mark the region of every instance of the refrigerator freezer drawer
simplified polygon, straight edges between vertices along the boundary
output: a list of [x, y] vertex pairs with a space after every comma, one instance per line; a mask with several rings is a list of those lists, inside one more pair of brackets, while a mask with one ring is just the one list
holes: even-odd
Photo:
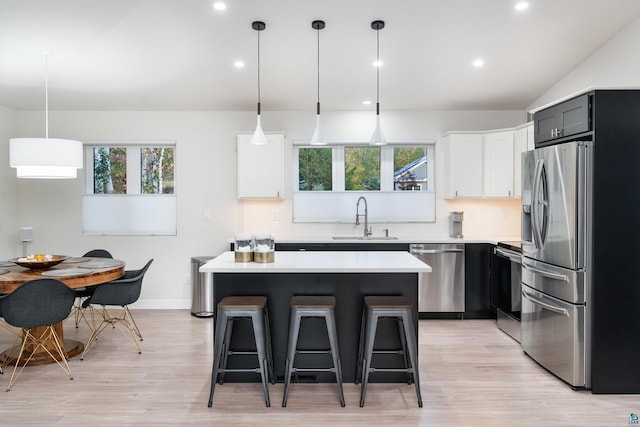
[[590, 387], [590, 381], [586, 373], [585, 330], [585, 313], [583, 305], [570, 304], [536, 291], [524, 285], [522, 289], [522, 312], [521, 325], [522, 339], [521, 344], [524, 351], [540, 364], [554, 374], [574, 387], [579, 388]]
[[571, 303], [580, 304], [586, 302], [586, 289], [585, 282], [587, 275], [584, 270], [575, 271], [522, 257], [522, 283], [545, 294], [552, 296]]

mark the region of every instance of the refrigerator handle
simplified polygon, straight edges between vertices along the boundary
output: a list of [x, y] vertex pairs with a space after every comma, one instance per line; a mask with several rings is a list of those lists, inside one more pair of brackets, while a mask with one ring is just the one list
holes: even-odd
[[525, 263], [523, 261], [522, 265], [522, 269], [528, 270], [540, 275], [554, 280], [568, 282], [570, 281], [568, 276], [549, 272], [541, 270]]
[[536, 249], [541, 249], [542, 247], [540, 228], [538, 223], [539, 211], [539, 202], [538, 198], [539, 194], [539, 188], [542, 172], [543, 165], [544, 161], [540, 158], [536, 163], [534, 171], [532, 194], [531, 211], [531, 223], [533, 242]]
[[553, 312], [567, 316], [569, 316], [569, 312], [567, 309], [553, 305], [552, 305], [541, 300], [528, 293], [523, 289], [522, 289], [521, 293], [522, 297], [528, 300], [534, 304]]

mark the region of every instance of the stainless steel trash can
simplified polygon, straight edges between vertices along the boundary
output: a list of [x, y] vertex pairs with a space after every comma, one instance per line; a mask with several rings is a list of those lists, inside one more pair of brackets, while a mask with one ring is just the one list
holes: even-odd
[[213, 286], [212, 274], [202, 273], [199, 270], [200, 267], [216, 257], [212, 256], [191, 257], [192, 298], [191, 315], [198, 317], [210, 317], [214, 315]]

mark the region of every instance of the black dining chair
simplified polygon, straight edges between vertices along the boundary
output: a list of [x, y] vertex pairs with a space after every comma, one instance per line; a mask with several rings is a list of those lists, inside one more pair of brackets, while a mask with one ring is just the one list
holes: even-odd
[[[63, 350], [61, 341], [52, 325], [61, 322], [69, 316], [75, 297], [74, 292], [61, 281], [47, 278], [32, 280], [24, 283], [9, 294], [0, 297], [0, 312], [8, 324], [22, 329], [22, 336], [17, 338], [12, 349], [20, 347], [17, 358], [5, 357], [2, 367], [13, 361], [15, 365], [7, 389], [9, 391], [19, 375], [32, 358], [36, 350], [43, 349], [73, 380], [72, 373]], [[45, 332], [40, 336], [34, 336], [30, 328], [46, 327]], [[49, 345], [53, 345], [55, 353], [49, 349]]]
[[[93, 319], [98, 316], [102, 317], [101, 322], [94, 328], [82, 354], [82, 360], [91, 348], [96, 344], [98, 336], [110, 325], [119, 329], [132, 343], [141, 354], [141, 349], [138, 342], [143, 340], [142, 335], [132, 316], [128, 306], [139, 299], [143, 278], [154, 259], [150, 259], [142, 269], [126, 271], [123, 277], [95, 287], [93, 294], [82, 303], [83, 308], [91, 307], [91, 314]], [[114, 316], [107, 310], [107, 306], [119, 306], [123, 309], [118, 316]], [[94, 307], [101, 306], [99, 310]], [[98, 323], [94, 319], [94, 325]]]
[[[84, 320], [91, 329], [95, 327], [90, 325], [85, 315], [85, 308], [82, 307], [82, 303], [86, 298], [90, 297], [95, 290], [93, 286], [89, 287], [85, 287], [75, 288], [74, 290], [76, 298], [73, 309], [73, 315], [75, 323], [75, 327], [78, 328], [81, 320]], [[114, 258], [109, 251], [102, 249], [95, 249], [89, 251], [82, 256], [85, 257], [108, 258]]]

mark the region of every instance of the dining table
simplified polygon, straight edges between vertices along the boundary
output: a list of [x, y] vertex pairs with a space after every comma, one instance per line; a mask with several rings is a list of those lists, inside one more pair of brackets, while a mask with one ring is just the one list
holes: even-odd
[[[26, 268], [9, 261], [0, 261], [0, 294], [8, 294], [25, 282], [38, 279], [50, 278], [59, 280], [71, 288], [81, 288], [100, 285], [122, 277], [125, 271], [125, 263], [121, 260], [109, 258], [77, 257], [67, 257], [64, 261], [54, 266], [42, 269]], [[68, 360], [80, 354], [84, 349], [84, 342], [64, 338], [62, 321], [52, 326], [63, 345], [63, 350]], [[41, 365], [55, 362], [44, 348], [27, 348], [27, 354], [22, 356], [25, 361], [31, 355], [31, 360], [26, 364], [30, 366]], [[0, 354], [0, 360], [7, 365], [15, 364], [19, 348], [12, 347]], [[36, 337], [41, 337], [46, 331], [46, 326], [31, 328], [31, 333]], [[55, 347], [51, 344], [45, 343], [45, 347], [55, 355]]]

